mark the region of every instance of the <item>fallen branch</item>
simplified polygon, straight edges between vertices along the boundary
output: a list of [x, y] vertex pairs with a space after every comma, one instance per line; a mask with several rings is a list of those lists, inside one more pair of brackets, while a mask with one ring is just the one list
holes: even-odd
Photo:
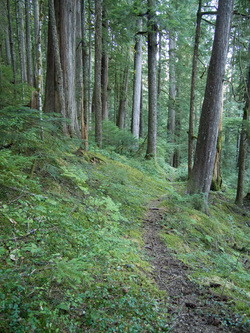
[[26, 234], [22, 236], [14, 237], [11, 239], [9, 240], [13, 241], [20, 240], [25, 238], [31, 235], [32, 234], [34, 234], [37, 230], [38, 229], [34, 229], [30, 231]]

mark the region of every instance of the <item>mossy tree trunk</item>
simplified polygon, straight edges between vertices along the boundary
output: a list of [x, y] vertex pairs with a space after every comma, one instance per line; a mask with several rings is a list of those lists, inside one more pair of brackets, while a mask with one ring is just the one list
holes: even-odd
[[148, 0], [148, 108], [148, 137], [147, 146], [146, 159], [156, 158], [157, 129], [157, 31], [158, 29], [156, 21], [156, 7], [155, 9], [156, 1], [154, 0]]
[[[60, 112], [65, 119], [66, 117], [65, 95], [64, 92], [64, 80], [61, 62], [59, 46], [59, 42], [57, 32], [57, 28], [55, 12], [55, 7], [54, 0], [49, 0], [49, 35], [48, 42], [49, 46], [47, 58], [46, 94], [45, 99], [45, 112]], [[64, 126], [63, 130], [65, 135], [69, 134], [68, 133], [67, 127], [64, 122]]]
[[129, 77], [129, 70], [130, 54], [130, 50], [127, 55], [127, 57], [125, 66], [122, 79], [120, 85], [120, 92], [119, 97], [120, 95], [119, 107], [117, 119], [117, 125], [120, 129], [124, 129], [125, 127], [126, 114], [127, 100], [128, 87]]
[[[175, 107], [176, 109], [176, 81], [175, 60], [175, 52], [176, 44], [175, 37], [171, 31], [169, 34], [169, 95], [168, 118], [168, 122], [167, 126], [169, 141], [172, 145], [175, 143], [175, 138], [176, 112]], [[174, 151], [172, 151], [170, 155], [170, 165], [174, 167]]]
[[[139, 138], [140, 120], [140, 113], [141, 93], [141, 89], [142, 67], [142, 36], [138, 33], [135, 38], [134, 60], [134, 71], [133, 90], [133, 94], [132, 115], [132, 122], [131, 131], [134, 136], [138, 139]], [[140, 17], [137, 22], [138, 30], [139, 33], [142, 29], [142, 20]]]
[[[246, 99], [243, 115], [243, 120], [240, 141], [239, 157], [238, 164], [239, 169], [238, 176], [238, 182], [237, 187], [236, 204], [241, 205], [243, 204], [244, 182], [245, 171], [245, 167], [247, 152], [248, 137], [247, 132], [247, 123], [249, 119], [250, 107], [250, 65], [249, 68], [247, 80], [247, 84], [245, 96], [245, 101]], [[249, 51], [250, 49], [250, 44], [249, 46]]]
[[27, 60], [27, 80], [29, 85], [32, 86], [33, 86], [33, 78], [32, 65], [31, 46], [31, 42], [30, 23], [30, 2], [29, 0], [25, 0], [25, 16], [26, 34], [26, 42]]
[[222, 132], [222, 125], [223, 105], [223, 94], [222, 96], [221, 106], [220, 113], [220, 119], [218, 135], [216, 151], [215, 161], [212, 179], [211, 188], [212, 191], [218, 191], [221, 189], [222, 185], [222, 174], [221, 170], [222, 150], [222, 143], [223, 139]]
[[[7, 12], [8, 20], [9, 36], [9, 40], [11, 56], [12, 69], [13, 73], [13, 77], [14, 87], [17, 85], [16, 84], [16, 58], [14, 45], [13, 28], [12, 29], [11, 15], [10, 2], [11, 1], [7, 0]], [[14, 89], [14, 95], [16, 98], [16, 92], [15, 88]]]
[[102, 26], [103, 30], [102, 37], [102, 72], [101, 76], [102, 90], [102, 119], [108, 119], [108, 67], [109, 63], [108, 46], [108, 38], [109, 24], [106, 5], [106, 0], [104, 0], [103, 5], [103, 9]]
[[102, 0], [95, 0], [95, 76], [93, 102], [93, 110], [95, 114], [95, 140], [99, 148], [102, 148], [102, 110], [101, 87], [101, 79], [102, 57]]
[[205, 209], [208, 213], [208, 197], [210, 190], [216, 154], [216, 148], [218, 136], [218, 132], [220, 117], [220, 113], [222, 94], [223, 81], [227, 57], [228, 47], [233, 9], [233, 0], [219, 0], [218, 12], [217, 16], [214, 39], [207, 79], [205, 94], [202, 109], [199, 128], [194, 164], [188, 184], [188, 193], [203, 193], [205, 196]]
[[190, 101], [189, 122], [188, 143], [188, 178], [190, 178], [193, 162], [193, 156], [194, 126], [194, 115], [195, 97], [196, 77], [198, 58], [199, 43], [201, 27], [201, 17], [202, 19], [201, 12], [202, 0], [199, 0], [199, 4], [197, 14], [196, 28], [195, 39], [192, 69], [191, 86]]
[[[69, 124], [64, 125], [64, 133], [72, 136], [76, 134], [79, 135], [80, 131], [77, 110], [77, 101], [76, 94], [77, 82], [76, 67], [76, 58], [77, 42], [76, 33], [77, 7], [79, 0], [75, 1], [65, 0], [57, 0], [53, 1], [49, 1], [50, 14], [48, 40], [47, 67], [45, 99], [45, 103], [44, 107], [46, 112], [61, 112], [64, 118], [71, 120]], [[81, 99], [81, 88], [79, 96]]]

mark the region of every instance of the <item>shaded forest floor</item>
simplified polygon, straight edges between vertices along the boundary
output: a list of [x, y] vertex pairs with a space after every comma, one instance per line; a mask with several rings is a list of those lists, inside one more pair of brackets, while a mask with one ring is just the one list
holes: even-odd
[[[186, 166], [174, 170], [163, 161], [145, 161], [144, 154], [136, 158], [122, 153], [116, 131], [111, 135], [108, 126], [104, 132], [104, 138], [117, 139], [102, 151], [93, 146], [87, 153], [80, 150], [81, 142], [60, 135], [56, 119], [47, 119], [45, 114], [43, 123], [44, 141], [40, 139], [41, 129], [40, 114], [25, 108], [17, 109], [8, 108], [0, 112], [0, 132], [4, 134], [0, 139], [0, 238], [0, 333], [53, 332], [75, 333], [79, 332], [100, 333], [211, 332], [248, 332], [250, 314], [249, 305], [250, 296], [249, 255], [249, 209], [239, 209], [233, 202], [234, 186], [224, 184], [223, 192], [211, 193], [210, 198], [211, 216], [201, 212], [202, 200], [201, 195], [185, 196]], [[161, 201], [154, 201], [159, 196]], [[149, 208], [144, 207], [149, 202]]]
[[171, 321], [167, 326], [169, 332], [184, 333], [188, 332], [192, 333], [239, 332], [247, 331], [246, 327], [237, 327], [238, 319], [234, 312], [230, 310], [230, 305], [234, 301], [222, 293], [219, 295], [213, 292], [210, 287], [220, 287], [216, 283], [206, 287], [200, 286], [192, 280], [191, 275], [192, 273], [191, 268], [180, 260], [176, 258], [177, 251], [167, 247], [167, 243], [162, 240], [160, 234], [163, 229], [161, 223], [166, 213], [166, 209], [161, 204], [163, 198], [150, 202], [144, 218], [144, 240], [146, 253], [153, 268], [151, 276], [158, 286], [160, 290], [166, 291], [168, 298], [168, 311], [171, 315]]

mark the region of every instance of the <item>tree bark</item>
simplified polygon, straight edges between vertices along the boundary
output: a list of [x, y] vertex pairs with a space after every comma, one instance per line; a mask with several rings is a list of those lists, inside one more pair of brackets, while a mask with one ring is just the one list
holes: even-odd
[[[79, 111], [77, 115], [77, 77], [76, 73], [82, 69], [76, 68], [76, 52], [77, 50], [76, 35], [77, 6], [80, 0], [73, 2], [69, 0], [54, 1], [49, 1], [50, 16], [50, 24], [48, 36], [48, 45], [47, 68], [45, 103], [45, 112], [61, 112], [64, 118], [71, 120], [69, 124], [64, 124], [63, 132], [71, 136], [76, 135], [80, 136], [80, 131], [79, 122], [81, 115], [80, 113], [81, 103], [79, 103]], [[81, 100], [82, 89], [79, 90], [79, 97]], [[49, 100], [50, 96], [53, 100]], [[53, 46], [51, 49], [51, 43]]]
[[21, 0], [18, 0], [18, 2], [16, 2], [16, 20], [17, 28], [18, 44], [19, 56], [20, 62], [21, 83], [27, 82], [26, 60], [26, 54], [25, 49], [26, 51], [25, 44], [24, 29], [23, 10], [23, 5]]
[[108, 29], [109, 25], [108, 21], [106, 5], [106, 1], [104, 1], [103, 4], [103, 9], [102, 26], [103, 30], [102, 37], [102, 68], [101, 81], [102, 89], [102, 119], [108, 119], [108, 66], [109, 62], [108, 51], [108, 44], [107, 40], [108, 36]]
[[148, 103], [149, 107], [148, 114], [148, 139], [147, 146], [146, 159], [156, 158], [156, 153], [157, 131], [157, 27], [155, 13], [155, 0], [148, 0]]
[[[137, 34], [135, 40], [134, 61], [134, 71], [133, 92], [132, 117], [132, 133], [137, 139], [139, 138], [140, 122], [140, 112], [141, 92], [141, 88], [142, 66], [142, 36], [139, 34]], [[137, 23], [138, 27], [138, 31], [139, 33], [142, 29], [142, 20], [143, 19], [139, 18]]]
[[[237, 191], [235, 203], [242, 207], [243, 203], [244, 183], [245, 169], [245, 165], [246, 161], [248, 140], [247, 135], [246, 123], [249, 119], [250, 107], [250, 65], [249, 68], [247, 80], [247, 87], [245, 97], [245, 105], [243, 115], [243, 121], [240, 140], [239, 158], [238, 163], [239, 170], [238, 172], [238, 176]], [[250, 47], [249, 45], [249, 49], [250, 51]]]
[[88, 79], [89, 68], [88, 53], [88, 49], [87, 42], [86, 37], [87, 39], [86, 28], [86, 1], [82, 0], [81, 6], [82, 16], [81, 18], [82, 24], [81, 23], [82, 29], [82, 53], [83, 73], [83, 89], [84, 99], [83, 103], [84, 111], [84, 119], [85, 125], [88, 129], [88, 123], [89, 111], [88, 113], [89, 97], [90, 82]]
[[223, 105], [223, 91], [222, 94], [221, 104], [220, 113], [220, 117], [219, 126], [217, 143], [216, 150], [215, 161], [214, 166], [212, 179], [211, 188], [212, 191], [218, 191], [221, 189], [222, 185], [222, 174], [221, 169], [222, 149], [222, 125]]
[[95, 71], [94, 94], [94, 99], [93, 108], [95, 115], [95, 140], [97, 144], [100, 149], [102, 148], [102, 104], [101, 95], [102, 91], [101, 86], [101, 80], [102, 58], [102, 0], [95, 0]]
[[81, 120], [82, 111], [81, 111], [84, 106], [82, 99], [83, 97], [84, 99], [83, 80], [83, 47], [82, 42], [83, 44], [82, 25], [83, 25], [82, 20], [82, 4], [80, 0], [76, 0], [76, 25], [75, 29], [76, 33], [75, 38], [76, 51], [75, 58], [76, 56], [75, 63], [75, 79], [76, 87], [75, 91], [76, 97], [76, 106], [77, 118]]
[[[173, 145], [175, 141], [175, 112], [176, 84], [175, 63], [175, 53], [176, 43], [175, 38], [172, 33], [169, 33], [169, 98], [168, 119], [168, 124], [167, 126], [169, 138], [170, 143]], [[174, 167], [174, 152], [171, 152], [170, 159], [170, 165]]]
[[27, 67], [27, 81], [30, 86], [33, 86], [33, 80], [32, 65], [31, 48], [31, 44], [30, 25], [30, 2], [29, 0], [25, 0], [25, 14], [26, 32], [26, 41]]
[[13, 36], [13, 32], [11, 19], [10, 2], [11, 1], [7, 0], [7, 11], [8, 19], [9, 35], [9, 39], [11, 54], [12, 69], [13, 73], [14, 91], [14, 96], [16, 96], [16, 92], [15, 88], [16, 84], [16, 61], [14, 43]]
[[129, 75], [129, 59], [130, 55], [128, 54], [127, 58], [127, 62], [125, 66], [123, 76], [122, 81], [120, 84], [120, 97], [118, 114], [117, 121], [117, 125], [120, 129], [124, 129], [125, 127], [126, 112], [127, 98], [128, 87]]
[[199, 42], [201, 26], [201, 18], [202, 18], [201, 14], [202, 0], [199, 0], [199, 4], [197, 14], [196, 28], [195, 37], [194, 51], [193, 56], [192, 72], [191, 83], [190, 106], [189, 117], [189, 122], [188, 143], [188, 178], [190, 178], [193, 162], [193, 151], [194, 129], [194, 114], [195, 96], [196, 78], [197, 68], [198, 56]]
[[161, 80], [162, 64], [162, 34], [163, 33], [159, 32], [159, 45], [158, 58], [159, 56], [158, 63], [158, 78], [157, 91], [157, 95], [158, 99], [159, 99], [161, 92]]
[[143, 116], [143, 87], [141, 83], [140, 101], [141, 99], [140, 104], [140, 120], [139, 133], [139, 137], [142, 138], [143, 136], [144, 131]]
[[[58, 95], [59, 112], [61, 113], [64, 118], [66, 118], [66, 112], [65, 99], [64, 90], [63, 73], [61, 63], [58, 38], [57, 31], [55, 11], [54, 0], [49, 0], [49, 6], [50, 22], [49, 20], [50, 28], [50, 36], [52, 41], [53, 47], [51, 51], [51, 56], [54, 60], [54, 63], [47, 63], [50, 65], [50, 69], [48, 65], [47, 74], [46, 91], [50, 91], [50, 84], [54, 83], [54, 69], [56, 76], [56, 87], [53, 87], [53, 90], [57, 91]], [[64, 124], [63, 131], [66, 136], [68, 133], [67, 127], [65, 123]], [[52, 82], [48, 82], [48, 78], [52, 76], [49, 74], [52, 74], [53, 78]], [[56, 109], [52, 110], [46, 110], [46, 102], [45, 104], [45, 110], [47, 111], [56, 112]], [[53, 107], [53, 102], [56, 107], [56, 96], [55, 99], [51, 104]], [[48, 43], [50, 46], [50, 38], [48, 38]], [[49, 62], [53, 59], [48, 58]], [[47, 100], [49, 97], [47, 94]], [[48, 57], [50, 54], [48, 52]]]
[[11, 66], [11, 57], [10, 44], [9, 33], [8, 26], [6, 26], [5, 29], [5, 35], [6, 33], [5, 41], [6, 57], [6, 61], [7, 65]]
[[34, 19], [34, 47], [35, 51], [34, 58], [34, 84], [35, 88], [37, 88], [37, 84], [36, 80], [37, 76], [37, 66], [36, 68], [37, 62], [37, 41], [39, 29], [39, 1], [37, 0], [33, 0], [33, 5], [34, 13], [33, 11]]
[[91, 86], [92, 80], [92, 38], [91, 19], [91, 0], [89, 0], [89, 14], [88, 18], [89, 24], [89, 46], [88, 44], [89, 53], [88, 62], [89, 60], [88, 70], [89, 68], [88, 76], [89, 74], [88, 81], [88, 120], [87, 127], [88, 125], [88, 130], [91, 130], [92, 122], [92, 90]]
[[219, 124], [222, 93], [222, 88], [228, 49], [228, 44], [230, 33], [231, 21], [233, 9], [233, 0], [219, 0], [219, 2], [212, 53], [209, 66], [205, 93], [200, 120], [199, 131], [193, 169], [192, 170], [188, 185], [188, 193], [205, 193], [205, 209], [207, 209], [207, 201], [210, 189], [215, 158]]

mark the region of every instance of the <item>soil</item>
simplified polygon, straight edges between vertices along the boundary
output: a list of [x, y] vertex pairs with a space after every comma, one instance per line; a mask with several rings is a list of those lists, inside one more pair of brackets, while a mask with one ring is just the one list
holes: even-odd
[[168, 297], [168, 310], [172, 319], [168, 326], [168, 332], [181, 333], [196, 333], [200, 332], [204, 333], [225, 332], [244, 332], [243, 328], [232, 327], [238, 322], [236, 316], [230, 312], [230, 300], [224, 296], [218, 296], [214, 295], [211, 289], [202, 287], [193, 282], [190, 278], [191, 274], [190, 268], [175, 257], [175, 253], [166, 246], [162, 241], [159, 235], [161, 228], [160, 222], [164, 217], [165, 213], [163, 208], [160, 208], [160, 199], [151, 203], [144, 218], [144, 234], [145, 250], [153, 268], [152, 277], [157, 284], [160, 290], [166, 290]]

